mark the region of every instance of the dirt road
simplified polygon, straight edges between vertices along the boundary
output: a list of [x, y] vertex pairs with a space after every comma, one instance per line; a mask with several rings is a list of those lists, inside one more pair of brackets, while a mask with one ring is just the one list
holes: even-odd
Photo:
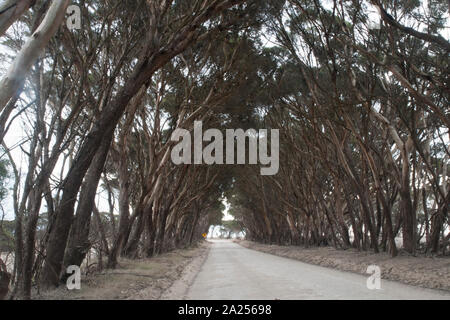
[[261, 299], [266, 300], [283, 299], [446, 299], [450, 300], [450, 292], [419, 288], [385, 280], [381, 280], [381, 290], [371, 290], [367, 288], [367, 280], [370, 275], [364, 276], [312, 265], [248, 249], [230, 241], [212, 241], [212, 245], [209, 255], [187, 294], [187, 299], [211, 299], [230, 300]]

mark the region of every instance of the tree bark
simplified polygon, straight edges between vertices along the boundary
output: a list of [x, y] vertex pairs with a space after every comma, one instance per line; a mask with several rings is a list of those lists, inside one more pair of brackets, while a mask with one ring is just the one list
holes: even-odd
[[108, 137], [108, 139], [104, 139], [94, 158], [88, 171], [80, 193], [79, 201], [74, 221], [70, 233], [64, 259], [64, 266], [67, 267], [71, 265], [80, 266], [82, 263], [90, 247], [89, 236], [91, 216], [95, 203], [95, 198], [98, 185], [110, 147], [112, 137]]
[[64, 18], [67, 8], [70, 3], [70, 0], [54, 0], [51, 5], [44, 19], [37, 29], [24, 45], [18, 54], [13, 63], [0, 83], [0, 111], [2, 111], [10, 100], [20, 88], [31, 67], [34, 63], [50, 40], [57, 31]]

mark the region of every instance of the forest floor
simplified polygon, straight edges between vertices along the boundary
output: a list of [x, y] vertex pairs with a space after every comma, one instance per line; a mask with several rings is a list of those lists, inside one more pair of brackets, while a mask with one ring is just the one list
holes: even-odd
[[387, 254], [383, 253], [375, 254], [371, 252], [360, 252], [355, 249], [339, 250], [331, 247], [307, 248], [295, 246], [288, 246], [266, 245], [244, 240], [236, 240], [234, 241], [244, 247], [255, 250], [312, 264], [344, 271], [367, 275], [366, 271], [369, 265], [375, 265], [380, 267], [382, 279], [391, 280], [422, 287], [450, 291], [450, 257], [429, 257], [421, 256], [415, 257], [400, 251], [398, 257], [392, 258]]
[[117, 268], [113, 270], [104, 270], [100, 272], [95, 272], [81, 278], [81, 290], [69, 290], [64, 286], [51, 290], [34, 294], [32, 299], [51, 300], [146, 300], [171, 299], [182, 299], [206, 257], [210, 246], [208, 242], [204, 241], [188, 249], [179, 249], [147, 259], [132, 260], [128, 259], [121, 259]]

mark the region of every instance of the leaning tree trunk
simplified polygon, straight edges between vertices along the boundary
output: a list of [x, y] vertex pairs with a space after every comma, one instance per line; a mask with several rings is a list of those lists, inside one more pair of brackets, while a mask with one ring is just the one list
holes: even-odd
[[58, 285], [68, 236], [71, 227], [76, 199], [81, 184], [94, 156], [104, 137], [112, 135], [116, 126], [133, 95], [136, 94], [143, 84], [141, 72], [141, 68], [138, 66], [134, 76], [132, 76], [113, 102], [106, 108], [99, 119], [92, 128], [80, 150], [79, 155], [73, 164], [64, 182], [64, 190], [60, 205], [55, 211], [56, 217], [55, 226], [50, 235], [47, 247], [47, 254], [45, 264], [42, 273], [41, 283], [43, 286]]
[[108, 153], [112, 137], [108, 137], [103, 140], [101, 145], [97, 152], [89, 169], [82, 187], [75, 217], [70, 233], [64, 259], [64, 266], [66, 267], [72, 265], [80, 266], [90, 248], [89, 236], [91, 216], [95, 203], [95, 198], [98, 185]]
[[131, 258], [135, 256], [137, 252], [139, 243], [139, 241], [143, 232], [144, 232], [145, 224], [148, 223], [147, 218], [144, 216], [150, 214], [144, 209], [137, 218], [136, 226], [135, 227], [129, 238], [128, 242], [125, 247], [123, 251], [123, 255]]
[[21, 85], [31, 67], [55, 33], [56, 33], [64, 18], [67, 8], [71, 1], [69, 0], [55, 0], [52, 3], [44, 19], [40, 25], [24, 45], [11, 66], [0, 83], [0, 111], [4, 109], [8, 102], [14, 95]]
[[39, 215], [39, 209], [40, 209], [42, 200], [41, 195], [41, 190], [37, 188], [31, 192], [32, 204], [29, 217], [27, 219], [27, 224], [25, 232], [24, 254], [22, 270], [22, 274], [20, 288], [20, 293], [23, 299], [31, 299], [31, 291], [33, 272], [33, 265], [35, 257], [35, 249], [36, 229], [38, 221]]

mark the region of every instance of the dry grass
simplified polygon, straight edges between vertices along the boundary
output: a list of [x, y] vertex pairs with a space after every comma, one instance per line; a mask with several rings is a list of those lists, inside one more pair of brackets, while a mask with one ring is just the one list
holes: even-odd
[[105, 270], [99, 273], [95, 273], [82, 277], [81, 286], [81, 290], [76, 290], [70, 291], [64, 287], [44, 292], [34, 294], [33, 299], [56, 300], [115, 300], [138, 299], [159, 299], [164, 292], [180, 277], [183, 270], [190, 263], [194, 257], [198, 256], [205, 252], [208, 248], [207, 243], [200, 243], [198, 246], [187, 249], [177, 250], [148, 259], [133, 260], [127, 259], [120, 259], [118, 268], [114, 270]]

